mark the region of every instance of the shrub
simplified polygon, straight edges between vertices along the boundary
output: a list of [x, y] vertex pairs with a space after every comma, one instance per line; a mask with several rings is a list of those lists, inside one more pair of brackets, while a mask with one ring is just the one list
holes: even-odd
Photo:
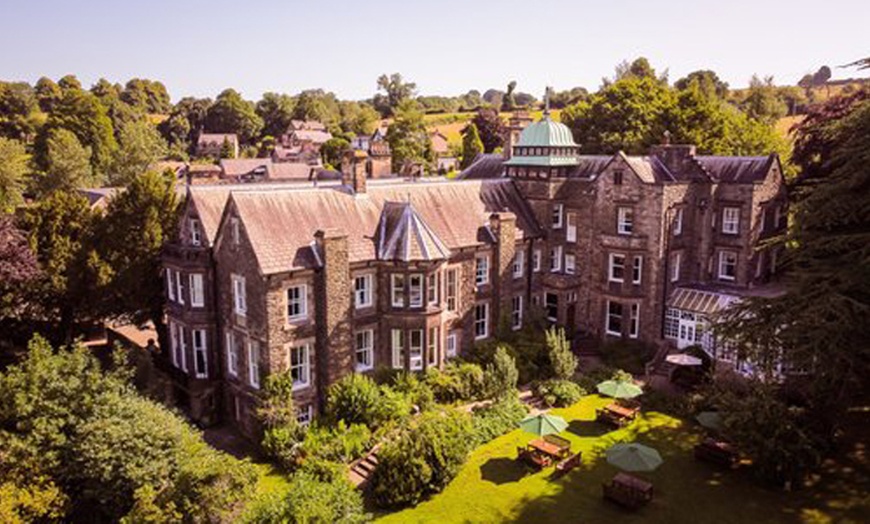
[[341, 419], [335, 427], [313, 426], [306, 432], [304, 440], [301, 445], [306, 464], [312, 458], [347, 463], [362, 456], [370, 448], [372, 437], [371, 429], [362, 424], [352, 424], [348, 425]]
[[373, 427], [378, 421], [379, 413], [380, 391], [377, 385], [370, 379], [363, 375], [354, 373], [344, 377], [330, 386], [327, 395], [326, 412], [329, 418], [334, 421], [343, 421], [349, 424], [364, 424]]
[[515, 361], [518, 373], [518, 384], [525, 384], [545, 378], [549, 372], [550, 364], [543, 328], [534, 328], [530, 324], [519, 331], [507, 330], [505, 336], [481, 342], [475, 344], [470, 360], [483, 366], [493, 362], [496, 350], [500, 347], [504, 347]]
[[565, 335], [565, 330], [554, 326], [546, 331], [546, 342], [553, 378], [564, 380], [570, 380], [573, 376], [576, 370], [578, 363], [576, 356], [572, 353], [570, 344]]
[[250, 523], [264, 523], [283, 522], [292, 524], [325, 523], [356, 524], [370, 521], [371, 517], [365, 513], [361, 494], [350, 483], [345, 477], [326, 481], [308, 472], [300, 472], [292, 477], [289, 485], [282, 493], [266, 495], [255, 504], [245, 516], [244, 521]]
[[471, 363], [460, 363], [456, 365], [448, 365], [448, 372], [455, 372], [458, 378], [460, 384], [461, 400], [469, 401], [478, 399], [485, 396], [485, 376], [483, 370], [479, 365]]
[[528, 413], [526, 406], [514, 395], [502, 399], [488, 406], [474, 410], [472, 414], [472, 420], [475, 441], [477, 445], [487, 442], [518, 427], [519, 423]]
[[372, 494], [376, 503], [384, 508], [418, 503], [425, 496], [440, 491], [456, 474], [467, 458], [473, 439], [473, 429], [468, 414], [453, 410], [439, 410], [424, 413], [412, 421], [397, 438], [385, 444], [378, 455], [379, 464], [371, 479]]
[[440, 402], [447, 403], [459, 401], [467, 401], [484, 397], [486, 386], [483, 369], [478, 364], [462, 362], [449, 362], [442, 371], [432, 368], [428, 369], [425, 377], [425, 381], [431, 389], [436, 399]]
[[581, 397], [585, 395], [586, 391], [574, 382], [568, 380], [556, 379], [552, 379], [539, 383], [536, 387], [536, 393], [544, 402], [549, 407], [563, 407], [571, 405], [579, 401]]
[[377, 408], [377, 420], [379, 425], [402, 420], [408, 417], [412, 412], [413, 404], [409, 396], [403, 392], [397, 391], [384, 384], [379, 387], [380, 393], [380, 399]]
[[291, 472], [300, 463], [299, 446], [305, 435], [304, 429], [298, 424], [292, 398], [292, 378], [288, 372], [269, 375], [266, 379], [263, 396], [256, 412], [264, 427], [264, 434], [261, 445], [265, 453], [283, 468]]
[[515, 360], [508, 352], [507, 348], [500, 346], [496, 351], [492, 364], [487, 365], [485, 377], [487, 396], [497, 399], [505, 398], [512, 395], [515, 396], [518, 376]]
[[395, 376], [392, 385], [392, 389], [407, 395], [411, 403], [422, 411], [428, 410], [433, 408], [435, 404], [434, 395], [432, 389], [424, 380], [420, 380], [415, 374], [404, 372]]

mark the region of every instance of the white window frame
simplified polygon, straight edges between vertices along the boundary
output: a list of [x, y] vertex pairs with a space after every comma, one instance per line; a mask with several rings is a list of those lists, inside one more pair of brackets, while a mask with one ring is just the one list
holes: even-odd
[[372, 329], [358, 330], [354, 336], [355, 360], [355, 371], [362, 372], [370, 370], [374, 368], [373, 355], [373, 342], [374, 338]]
[[[286, 313], [288, 323], [298, 322], [308, 318], [308, 309], [307, 304], [308, 300], [308, 288], [307, 284], [295, 284], [287, 287], [284, 294], [286, 303]], [[291, 298], [291, 292], [298, 293], [298, 297]], [[291, 314], [291, 308], [297, 309], [297, 312]]]
[[642, 283], [643, 265], [643, 255], [636, 255], [633, 257], [632, 274], [632, 284], [638, 285]]
[[422, 370], [423, 366], [424, 356], [423, 352], [424, 348], [424, 330], [420, 329], [413, 329], [408, 331], [408, 344], [409, 352], [410, 370], [415, 371]]
[[427, 367], [432, 367], [437, 366], [439, 354], [441, 333], [440, 326], [432, 326], [428, 328], [426, 344], [427, 345], [426, 358]]
[[170, 320], [169, 322], [170, 340], [170, 354], [172, 363], [174, 367], [179, 368], [180, 359], [178, 352], [179, 345], [178, 334], [178, 324]]
[[176, 302], [176, 296], [174, 276], [175, 271], [171, 268], [167, 268], [166, 272], [167, 288], [167, 296], [169, 301]]
[[[489, 302], [481, 302], [474, 305], [474, 315], [473, 320], [475, 340], [482, 340], [489, 337]], [[482, 319], [480, 314], [481, 310], [483, 312]]]
[[512, 266], [512, 275], [515, 280], [523, 277], [524, 271], [525, 253], [521, 250], [517, 250], [515, 253]]
[[632, 303], [629, 307], [629, 338], [637, 339], [639, 335], [639, 303]]
[[[554, 323], [558, 322], [559, 308], [559, 295], [555, 293], [546, 292], [543, 299], [545, 312], [546, 312], [546, 317], [548, 321]], [[553, 314], [555, 315], [551, 315], [551, 304], [550, 297], [553, 297], [554, 301], [552, 305], [554, 309]]]
[[187, 356], [186, 352], [187, 348], [186, 333], [186, 329], [184, 325], [178, 324], [178, 336], [180, 345], [179, 349], [180, 357], [180, 367], [186, 374], [188, 371]]
[[304, 427], [309, 426], [313, 418], [313, 409], [310, 404], [303, 407], [297, 409], [296, 420], [298, 424]]
[[634, 211], [632, 207], [622, 206], [617, 208], [617, 233], [620, 235], [633, 235], [634, 215]]
[[404, 358], [404, 339], [405, 337], [404, 330], [395, 328], [391, 330], [391, 360], [393, 369], [405, 369]]
[[[731, 281], [737, 280], [736, 279], [738, 259], [738, 255], [735, 251], [724, 250], [719, 252], [718, 275], [718, 280]], [[724, 271], [726, 264], [726, 258], [730, 256], [733, 257], [733, 275], [727, 275]]]
[[176, 296], [179, 304], [184, 305], [185, 303], [184, 296], [184, 292], [183, 273], [176, 270], [175, 273]]
[[423, 292], [424, 286], [424, 275], [421, 273], [413, 273], [408, 276], [408, 287], [409, 307], [414, 308], [419, 308], [423, 306], [424, 302]]
[[[196, 378], [208, 378], [208, 362], [207, 339], [207, 333], [205, 329], [194, 329], [191, 331], [192, 335], [192, 341], [194, 356], [194, 373]], [[202, 356], [202, 369], [200, 369], [198, 356]]]
[[426, 301], [429, 306], [437, 306], [439, 299], [439, 276], [437, 272], [434, 272], [426, 276]]
[[238, 354], [237, 335], [231, 330], [226, 331], [226, 344], [227, 366], [228, 374], [234, 377], [238, 377]]
[[551, 218], [552, 222], [552, 229], [560, 229], [563, 227], [564, 205], [560, 203], [557, 203], [553, 205]]
[[258, 389], [260, 388], [260, 350], [261, 346], [260, 341], [253, 339], [249, 339], [248, 344], [248, 381], [251, 387]]
[[676, 209], [675, 214], [673, 225], [673, 236], [679, 236], [682, 234], [683, 218], [683, 213], [684, 211], [682, 207]]
[[[623, 327], [622, 322], [624, 315], [624, 307], [622, 303], [608, 300], [606, 303], [607, 310], [605, 316], [605, 331], [607, 335], [618, 336], [622, 336], [621, 328]], [[611, 305], [616, 305], [620, 306], [619, 323], [620, 331], [612, 331], [610, 323], [612, 314], [611, 311]]]
[[451, 332], [446, 336], [445, 355], [446, 358], [451, 358], [455, 357], [458, 353], [458, 337], [456, 333]]
[[489, 284], [489, 271], [490, 265], [489, 263], [490, 259], [489, 255], [479, 255], [475, 257], [475, 284], [478, 286]]
[[533, 252], [533, 272], [540, 272], [541, 268], [541, 264], [542, 254], [541, 249], [535, 249]]
[[523, 319], [523, 295], [516, 295], [512, 298], [511, 307], [512, 305], [511, 314], [511, 327], [514, 331], [522, 329]]
[[734, 235], [739, 234], [740, 211], [739, 207], [728, 206], [722, 208], [722, 217], [721, 232], [724, 234], [729, 234]]
[[[354, 301], [356, 310], [372, 306], [374, 301], [373, 284], [373, 275], [369, 272], [368, 274], [358, 275], [354, 278]], [[362, 287], [359, 286], [361, 282]]]
[[675, 252], [673, 255], [673, 259], [671, 265], [671, 270], [670, 281], [675, 282], [680, 279], [681, 269], [681, 264], [682, 252]]
[[191, 307], [204, 307], [205, 303], [204, 290], [204, 275], [201, 273], [189, 273], [189, 286]]
[[[609, 282], [624, 283], [625, 263], [626, 255], [615, 253], [610, 253], [608, 260], [608, 278]], [[622, 276], [617, 277], [615, 274], [615, 270], [617, 266], [616, 261], [617, 257], [621, 259], [621, 264], [618, 265], [622, 268]]]
[[561, 272], [562, 268], [562, 246], [556, 246], [551, 248], [550, 255], [550, 273], [556, 273]]
[[564, 269], [566, 274], [574, 275], [576, 272], [576, 256], [570, 253], [565, 255], [565, 265]]
[[195, 218], [190, 218], [189, 222], [191, 245], [196, 246], [202, 246], [202, 232], [201, 225], [201, 221]]
[[245, 277], [236, 274], [232, 274], [231, 277], [233, 296], [234, 312], [238, 315], [245, 316], [247, 312], [246, 291], [246, 284]]
[[457, 311], [459, 306], [458, 284], [459, 276], [459, 272], [458, 268], [450, 268], [446, 270], [445, 283], [445, 299], [447, 311]]
[[566, 215], [566, 242], [572, 243], [576, 243], [577, 239], [577, 224], [576, 213], [572, 212], [568, 212]]
[[404, 274], [395, 273], [391, 275], [391, 303], [394, 308], [404, 308], [405, 304], [405, 297], [406, 293], [405, 278]]
[[[311, 347], [310, 343], [304, 343], [300, 344], [289, 344], [287, 356], [288, 367], [288, 371], [292, 377], [295, 368], [299, 370], [300, 378], [297, 380], [293, 380], [292, 390], [295, 391], [309, 387], [311, 383], [311, 371], [310, 367], [311, 357]], [[301, 352], [301, 359], [294, 365], [294, 352]]]

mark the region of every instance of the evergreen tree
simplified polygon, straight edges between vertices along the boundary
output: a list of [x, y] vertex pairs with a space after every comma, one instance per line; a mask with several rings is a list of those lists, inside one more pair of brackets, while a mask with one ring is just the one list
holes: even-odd
[[112, 174], [109, 181], [112, 186], [126, 186], [144, 173], [166, 154], [166, 143], [154, 127], [147, 120], [143, 119], [127, 123], [121, 130], [119, 140], [120, 146], [115, 155]]
[[395, 118], [387, 132], [387, 138], [392, 154], [392, 165], [394, 172], [400, 172], [405, 162], [420, 162], [427, 165], [434, 160], [431, 141], [423, 119], [423, 115], [414, 101], [406, 100], [398, 107]]
[[577, 359], [571, 350], [570, 343], [566, 337], [564, 328], [557, 328], [554, 326], [546, 331], [546, 341], [550, 362], [553, 372], [553, 377], [557, 379], [566, 380], [570, 380], [573, 376], [578, 365]]
[[10, 212], [23, 202], [22, 194], [25, 186], [25, 177], [28, 172], [28, 165], [29, 157], [26, 152], [24, 145], [14, 140], [0, 137], [0, 213]]
[[463, 135], [462, 160], [460, 165], [461, 169], [467, 168], [476, 158], [480, 154], [484, 152], [484, 147], [478, 132], [477, 126], [473, 123], [470, 123], [464, 130]]
[[518, 373], [515, 360], [509, 353], [507, 348], [500, 345], [496, 350], [492, 363], [487, 365], [486, 372], [487, 389], [488, 395], [494, 399], [501, 400], [511, 396], [516, 396], [516, 390], [518, 378]]
[[505, 136], [507, 132], [505, 124], [497, 111], [491, 108], [481, 108], [471, 121], [476, 127], [483, 145], [483, 151], [486, 153], [492, 153], [497, 148], [503, 145]]
[[39, 176], [36, 183], [38, 191], [43, 194], [47, 194], [57, 191], [67, 191], [87, 187], [98, 187], [102, 185], [101, 177], [94, 175], [91, 160], [92, 156], [90, 148], [83, 146], [72, 132], [65, 129], [56, 129], [47, 139], [44, 163], [45, 167], [45, 172]]

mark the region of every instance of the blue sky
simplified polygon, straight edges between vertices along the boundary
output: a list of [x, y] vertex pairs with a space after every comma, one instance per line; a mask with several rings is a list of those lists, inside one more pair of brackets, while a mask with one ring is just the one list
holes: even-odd
[[773, 75], [778, 83], [794, 84], [802, 75], [828, 63], [837, 78], [867, 74], [833, 67], [870, 55], [870, 1], [664, 0], [522, 0], [449, 0], [431, 1], [409, 0], [242, 0], [0, 0], [0, 79], [34, 81], [44, 75], [55, 79], [72, 72], [87, 86], [102, 76], [114, 82], [137, 76], [163, 80], [174, 100], [186, 95], [213, 97], [225, 87], [235, 87], [249, 98], [258, 98], [265, 91], [295, 93], [306, 88], [321, 87], [353, 100], [372, 96], [380, 73], [398, 72], [417, 83], [421, 94], [456, 95], [472, 89], [502, 88], [514, 78], [520, 90], [540, 96], [546, 84], [561, 90], [578, 85], [594, 91], [619, 61], [646, 55], [657, 70], [669, 69], [672, 81], [695, 69], [711, 68], [734, 87], [745, 86], [752, 74]]

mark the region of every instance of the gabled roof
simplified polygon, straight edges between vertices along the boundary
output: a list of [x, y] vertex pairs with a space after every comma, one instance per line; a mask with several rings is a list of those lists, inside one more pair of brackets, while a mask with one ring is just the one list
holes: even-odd
[[579, 161], [576, 167], [569, 172], [568, 178], [593, 178], [600, 174], [615, 157], [611, 155], [582, 155], [578, 157]]
[[718, 156], [695, 156], [697, 161], [713, 180], [723, 183], [750, 183], [763, 181], [772, 168], [778, 161], [777, 155], [772, 154], [767, 156], [744, 156], [740, 157]]
[[232, 144], [238, 142], [238, 138], [236, 134], [232, 133], [223, 134], [219, 133], [201, 133], [198, 138], [197, 142], [198, 144], [209, 143], [223, 143], [225, 140], [228, 141]]
[[233, 191], [230, 196], [252, 244], [261, 272], [267, 274], [312, 267], [310, 246], [316, 230], [332, 228], [341, 230], [348, 236], [348, 252], [351, 263], [378, 259], [378, 229], [387, 203], [403, 203], [412, 205], [416, 221], [407, 232], [425, 235], [422, 241], [416, 240], [418, 247], [409, 249], [402, 256], [419, 256], [424, 244], [432, 257], [436, 252], [480, 245], [486, 241], [481, 233], [492, 212], [508, 210], [517, 215], [517, 237], [536, 236], [542, 233], [529, 206], [510, 180], [477, 181], [385, 182], [370, 180], [365, 194], [355, 195], [344, 186], [271, 189], [258, 192], [253, 184], [250, 190]]
[[330, 132], [322, 130], [316, 130], [302, 129], [300, 130], [292, 131], [291, 135], [298, 140], [303, 141], [309, 141], [316, 144], [322, 144], [333, 138]]
[[656, 156], [629, 156], [619, 151], [618, 154], [626, 163], [633, 172], [645, 183], [649, 184], [673, 181], [678, 180]]
[[488, 154], [482, 153], [478, 153], [473, 162], [460, 173], [458, 178], [463, 180], [486, 179], [500, 178], [504, 176], [505, 172], [503, 165], [504, 157], [499, 153], [494, 153]]
[[382, 260], [392, 260], [408, 262], [413, 261], [431, 261], [447, 259], [450, 255], [450, 251], [416, 211], [412, 203], [408, 202], [385, 202], [377, 230], [377, 259]]

